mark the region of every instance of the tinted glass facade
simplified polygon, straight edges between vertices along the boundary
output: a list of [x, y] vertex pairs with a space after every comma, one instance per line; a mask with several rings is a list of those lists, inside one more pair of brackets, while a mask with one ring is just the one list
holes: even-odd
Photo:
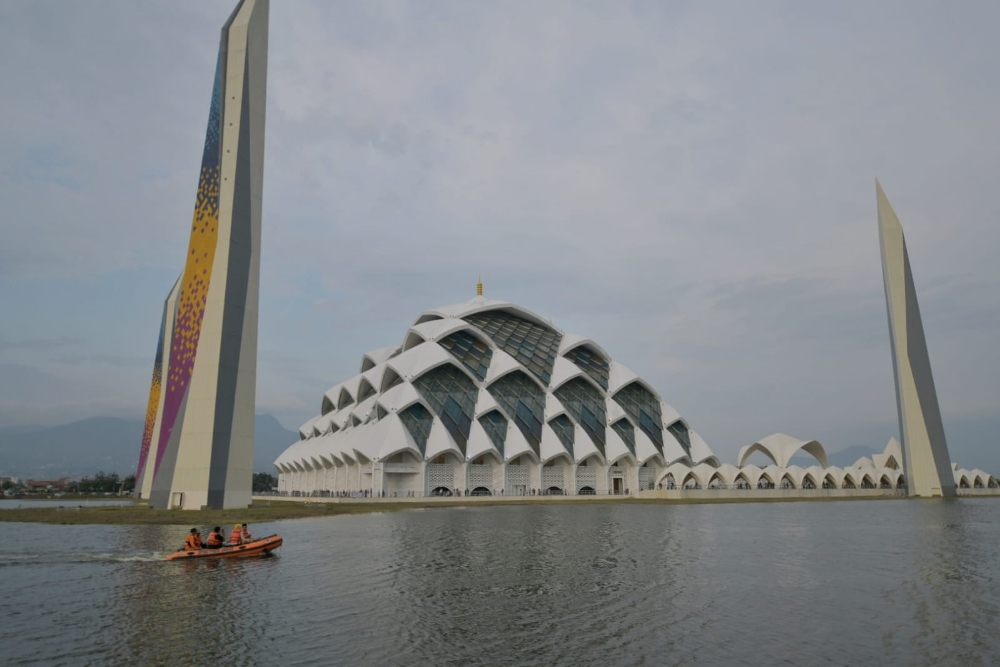
[[588, 374], [592, 378], [607, 392], [609, 385], [609, 362], [601, 355], [587, 346], [583, 345], [572, 350], [564, 356]]
[[491, 441], [502, 457], [504, 453], [504, 446], [508, 425], [507, 419], [497, 410], [492, 410], [479, 418], [480, 423], [490, 438]]
[[426, 373], [411, 383], [430, 406], [432, 411], [441, 419], [464, 456], [470, 431], [478, 390], [474, 382], [458, 369], [448, 363]]
[[600, 453], [604, 456], [606, 438], [605, 431], [606, 417], [605, 400], [602, 394], [586, 381], [580, 378], [574, 378], [557, 389], [554, 394], [564, 406], [569, 414], [584, 430], [591, 438]]
[[575, 456], [574, 451], [574, 446], [575, 428], [573, 424], [567, 416], [562, 414], [549, 421], [549, 424], [571, 456]]
[[465, 320], [478, 328], [490, 337], [498, 348], [503, 349], [543, 382], [547, 387], [550, 382], [552, 369], [562, 336], [553, 330], [522, 318], [502, 311], [493, 311], [466, 316]]
[[500, 406], [511, 416], [537, 456], [540, 452], [540, 445], [544, 412], [544, 394], [542, 389], [526, 375], [518, 370], [504, 376], [492, 384], [487, 389]]
[[685, 453], [690, 457], [690, 437], [687, 428], [678, 420], [666, 428], [677, 440], [681, 445]]
[[635, 439], [634, 428], [630, 422], [623, 418], [611, 425], [614, 430], [621, 438], [631, 453], [635, 456]]
[[433, 416], [421, 403], [415, 403], [400, 413], [399, 417], [415, 442], [421, 454], [424, 455], [426, 451], [426, 446], [433, 422]]
[[447, 350], [467, 368], [482, 381], [485, 380], [492, 355], [492, 349], [485, 343], [467, 331], [457, 331], [440, 340], [439, 344]]
[[650, 439], [662, 455], [663, 451], [662, 416], [659, 403], [651, 393], [637, 382], [633, 382], [621, 390], [614, 396], [614, 400], [623, 408], [628, 415]]

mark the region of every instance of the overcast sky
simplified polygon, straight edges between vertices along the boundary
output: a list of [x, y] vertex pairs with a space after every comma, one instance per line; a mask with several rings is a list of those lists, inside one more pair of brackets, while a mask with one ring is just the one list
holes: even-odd
[[[997, 178], [1000, 173], [999, 3], [975, 2], [330, 2], [272, 2], [270, 27], [257, 408], [294, 428], [318, 411], [323, 391], [357, 371], [364, 351], [398, 342], [421, 310], [472, 298], [480, 272], [489, 298], [510, 300], [547, 317], [565, 331], [586, 335], [652, 383], [703, 435], [721, 458], [735, 463], [736, 449], [775, 431], [822, 440], [830, 452], [861, 443], [879, 448], [896, 432], [896, 411], [878, 246], [874, 179], [878, 175], [905, 228], [952, 459], [1000, 473], [1000, 286]], [[143, 418], [163, 299], [183, 267], [221, 26], [235, 3], [5, 0], [0, 15], [0, 425], [62, 423], [97, 415]]]

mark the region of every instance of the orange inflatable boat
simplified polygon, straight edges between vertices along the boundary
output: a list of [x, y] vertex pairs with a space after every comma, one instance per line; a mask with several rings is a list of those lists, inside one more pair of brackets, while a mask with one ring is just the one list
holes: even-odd
[[281, 546], [283, 541], [281, 535], [272, 535], [264, 538], [254, 539], [244, 544], [223, 547], [215, 549], [207, 549], [193, 550], [181, 549], [166, 557], [167, 561], [207, 558], [226, 558], [256, 556], [266, 555]]

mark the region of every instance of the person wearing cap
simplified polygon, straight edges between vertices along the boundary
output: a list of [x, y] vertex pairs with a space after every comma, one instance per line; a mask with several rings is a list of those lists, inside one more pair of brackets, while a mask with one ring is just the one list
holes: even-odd
[[185, 541], [185, 550], [199, 550], [203, 548], [200, 533], [197, 528], [191, 528], [190, 532]]
[[221, 548], [224, 544], [224, 538], [221, 532], [221, 526], [216, 526], [209, 536], [207, 541], [206, 548], [213, 549]]

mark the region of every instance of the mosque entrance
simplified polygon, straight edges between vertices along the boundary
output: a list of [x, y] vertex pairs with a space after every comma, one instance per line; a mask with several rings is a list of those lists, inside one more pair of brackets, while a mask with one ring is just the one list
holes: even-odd
[[623, 478], [619, 477], [615, 477], [612, 479], [613, 489], [613, 493], [616, 495], [622, 494], [624, 489]]

